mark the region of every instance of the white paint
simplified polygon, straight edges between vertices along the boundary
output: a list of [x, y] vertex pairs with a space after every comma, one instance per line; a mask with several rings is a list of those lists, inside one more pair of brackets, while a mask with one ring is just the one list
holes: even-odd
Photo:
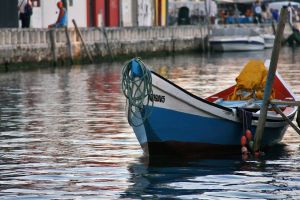
[[68, 6], [68, 25], [69, 27], [73, 27], [72, 19], [75, 19], [76, 23], [77, 23], [78, 27], [87, 27], [87, 4], [86, 0], [73, 0], [73, 6]]
[[[260, 36], [212, 36], [209, 40], [210, 44], [214, 50], [219, 51], [243, 51], [258, 50], [262, 50], [265, 48], [265, 44], [264, 39]], [[214, 43], [218, 42], [217, 43], [217, 44]]]
[[132, 0], [122, 0], [121, 7], [122, 10], [121, 15], [121, 20], [123, 24], [124, 28], [125, 27], [133, 26], [133, 18], [132, 14], [133, 16]]
[[100, 11], [97, 16], [98, 18], [98, 27], [102, 27], [103, 25], [103, 19], [101, 11]]
[[150, 0], [138, 0], [138, 26], [152, 26], [153, 24], [154, 15], [154, 11], [153, 2]]
[[39, 7], [33, 7], [33, 15], [31, 16], [31, 20], [30, 27], [37, 28], [43, 27], [42, 26], [42, 22], [41, 18], [42, 18], [41, 8]]
[[[58, 9], [56, 5], [57, 1], [51, 0], [52, 1], [46, 0], [41, 0], [40, 4], [41, 12], [41, 27], [34, 27], [37, 28], [46, 28], [49, 27], [47, 26], [56, 22], [58, 13]], [[33, 15], [35, 14], [34, 12]]]

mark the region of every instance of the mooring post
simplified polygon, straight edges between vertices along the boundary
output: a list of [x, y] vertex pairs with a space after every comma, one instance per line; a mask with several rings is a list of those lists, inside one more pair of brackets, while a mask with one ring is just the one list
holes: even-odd
[[55, 29], [51, 29], [49, 33], [50, 33], [51, 50], [52, 54], [53, 64], [55, 67], [57, 64], [57, 57], [56, 42], [56, 33]]
[[111, 59], [112, 62], [114, 58], [113, 59], [113, 55], [110, 47], [109, 42], [107, 35], [106, 29], [104, 25], [102, 23], [102, 28], [99, 28], [100, 33], [102, 31], [103, 34], [105, 38], [106, 42], [107, 49]]
[[299, 128], [300, 126], [300, 106], [298, 106], [298, 109], [296, 121], [298, 125]]
[[82, 43], [86, 53], [89, 59], [90, 63], [93, 63], [94, 62], [92, 57], [84, 41], [81, 33], [79, 29], [78, 28], [78, 27], [76, 22], [73, 18], [72, 21], [74, 25], [76, 32], [78, 35], [81, 41], [81, 43]]
[[171, 27], [172, 33], [171, 31], [172, 36], [171, 34], [172, 48], [172, 53], [174, 56], [175, 50], [175, 40], [174, 31], [174, 27], [169, 26], [170, 29]]
[[68, 29], [69, 28], [65, 27], [65, 32], [67, 40], [67, 50], [68, 52], [71, 65], [73, 65], [73, 56], [72, 49], [72, 45], [69, 34]]
[[281, 42], [285, 25], [285, 23], [287, 15], [287, 8], [283, 7], [281, 10], [280, 16], [280, 20], [278, 25], [276, 34], [273, 48], [272, 53], [271, 60], [268, 72], [266, 84], [264, 91], [263, 101], [262, 106], [259, 117], [255, 135], [254, 140], [254, 150], [255, 152], [260, 150], [261, 145], [261, 141], [265, 125], [265, 123], [267, 115], [269, 103], [269, 99], [271, 94], [273, 84], [276, 73], [277, 66], [280, 48], [281, 46]]
[[[100, 33], [102, 31], [103, 34], [106, 41], [106, 45], [108, 52], [108, 53], [110, 56], [112, 62], [114, 58], [113, 59], [113, 55], [110, 47], [109, 42], [107, 35], [107, 33], [104, 22], [103, 21], [102, 19], [101, 22], [101, 28], [99, 28]], [[101, 10], [99, 13], [100, 16], [102, 16]]]
[[[210, 51], [210, 45], [209, 41], [211, 28], [211, 22], [210, 15], [211, 9], [211, 5], [210, 1], [206, 0], [205, 1], [205, 8], [207, 24], [207, 31], [206, 46], [208, 51]], [[209, 9], [208, 7], [209, 5]]]

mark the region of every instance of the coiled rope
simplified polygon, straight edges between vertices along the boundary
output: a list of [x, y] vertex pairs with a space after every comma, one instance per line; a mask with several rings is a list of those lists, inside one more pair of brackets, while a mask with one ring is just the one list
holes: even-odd
[[136, 127], [142, 125], [147, 118], [150, 114], [150, 109], [144, 110], [145, 106], [149, 106], [149, 104], [153, 107], [153, 100], [151, 105], [150, 100], [153, 95], [152, 86], [152, 81], [151, 72], [142, 61], [138, 58], [134, 58], [128, 62], [123, 66], [122, 73], [122, 91], [125, 96], [127, 100], [127, 118], [130, 125]]

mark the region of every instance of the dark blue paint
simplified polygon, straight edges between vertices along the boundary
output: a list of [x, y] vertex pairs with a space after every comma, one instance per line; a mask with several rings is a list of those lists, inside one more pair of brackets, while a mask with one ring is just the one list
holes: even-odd
[[[243, 124], [220, 118], [213, 118], [203, 117], [191, 114], [184, 113], [157, 107], [149, 108], [147, 109], [151, 109], [151, 114], [146, 121], [144, 126], [138, 128], [134, 128], [136, 135], [142, 145], [145, 142], [163, 142], [170, 141], [200, 143], [209, 144], [232, 145], [239, 145], [241, 136], [244, 134], [242, 125]], [[263, 144], [267, 145], [279, 142], [284, 134], [286, 127], [282, 127], [278, 128], [266, 128], [264, 133]], [[251, 128], [252, 133], [255, 133], [255, 128], [253, 125]], [[139, 138], [144, 138], [141, 141]]]

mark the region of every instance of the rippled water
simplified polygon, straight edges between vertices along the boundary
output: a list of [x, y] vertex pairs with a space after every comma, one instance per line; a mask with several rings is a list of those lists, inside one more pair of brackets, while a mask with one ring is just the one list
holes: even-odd
[[[171, 158], [154, 158], [150, 160], [145, 157], [126, 119], [124, 110], [125, 100], [120, 91], [120, 76], [122, 63], [105, 63], [100, 65], [80, 66], [56, 68], [47, 67], [37, 70], [8, 72], [0, 74], [0, 106], [1, 110], [0, 143], [0, 199], [117, 199], [121, 198], [132, 199], [158, 199], [163, 198], [198, 199], [300, 199], [300, 137], [289, 128], [281, 146], [275, 147], [261, 160], [242, 161], [241, 157], [217, 159], [194, 159], [186, 160]], [[202, 97], [208, 96], [235, 83], [235, 78], [249, 58], [265, 59], [270, 57], [271, 50], [265, 51], [242, 53], [227, 53], [204, 56], [193, 54], [144, 59], [144, 62], [152, 66], [155, 71], [165, 76], [186, 89]], [[300, 49], [292, 50], [284, 47], [281, 52], [278, 70], [295, 93], [300, 97]]]

